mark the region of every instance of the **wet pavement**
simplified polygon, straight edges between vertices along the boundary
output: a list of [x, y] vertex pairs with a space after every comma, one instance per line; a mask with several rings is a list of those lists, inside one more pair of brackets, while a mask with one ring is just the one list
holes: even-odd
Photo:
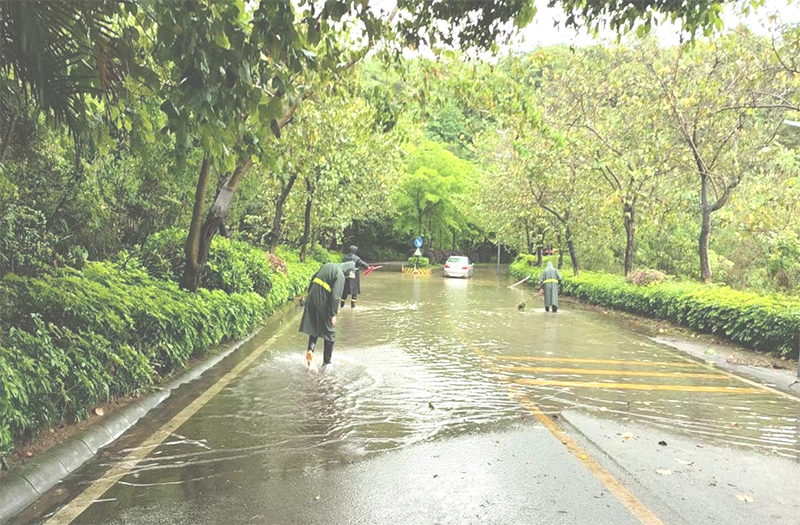
[[[377, 272], [365, 278], [358, 308], [340, 311], [333, 369], [309, 371], [302, 363], [305, 337], [296, 332], [299, 314], [280, 327], [271, 325], [199, 380], [186, 385], [101, 454], [30, 508], [16, 523], [82, 524], [217, 523], [321, 524], [370, 523], [615, 523], [797, 523], [800, 518], [800, 446], [797, 439], [800, 403], [711, 369], [624, 327], [610, 316], [565, 303], [556, 315], [546, 313], [533, 301], [521, 312], [515, 307], [531, 290], [508, 290], [509, 277], [481, 268], [470, 281]], [[639, 512], [590, 464], [594, 462], [634, 496], [645, 511]], [[229, 372], [246, 358], [258, 354], [237, 376]], [[81, 513], [67, 511], [83, 498], [86, 508]], [[563, 437], [542, 421], [564, 428]], [[219, 384], [217, 395], [200, 394]], [[163, 440], [151, 440], [164, 427]], [[572, 439], [579, 449], [564, 445]]]

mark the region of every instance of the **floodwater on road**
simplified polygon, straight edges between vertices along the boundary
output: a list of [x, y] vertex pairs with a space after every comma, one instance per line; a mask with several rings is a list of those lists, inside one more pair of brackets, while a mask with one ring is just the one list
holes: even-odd
[[[301, 508], [314, 502], [298, 480], [313, 480], [337, 468], [354, 468], [362, 476], [373, 459], [407, 453], [413, 458], [415, 448], [449, 443], [449, 439], [502, 435], [532, 422], [532, 416], [519, 404], [520, 395], [535, 402], [547, 415], [574, 409], [604, 421], [631, 421], [692, 439], [698, 443], [797, 462], [798, 455], [798, 403], [722, 374], [632, 331], [605, 314], [565, 302], [557, 314], [544, 313], [540, 298], [518, 311], [517, 304], [531, 294], [530, 288], [509, 289], [510, 277], [480, 268], [470, 281], [376, 272], [364, 279], [358, 308], [340, 310], [332, 370], [308, 370], [302, 362], [306, 338], [295, 331], [300, 317], [293, 317], [263, 355], [138, 463], [132, 464], [115, 485], [76, 519], [75, 523], [154, 523], [198, 520], [186, 504], [198, 506], [213, 495], [252, 491], [252, 500], [264, 499], [264, 482], [289, 489], [275, 498], [302, 498]], [[24, 519], [41, 521], [127, 457], [146, 436], [176, 413], [175, 404], [190, 400], [215, 379], [213, 374], [187, 386], [146, 418], [120, 440], [37, 505]], [[254, 510], [252, 522], [301, 523], [312, 518], [285, 507], [279, 520], [269, 520]], [[178, 515], [150, 517], [142, 510], [167, 501]], [[240, 350], [245, 353], [274, 334], [262, 333]], [[236, 506], [224, 511], [234, 516]]]

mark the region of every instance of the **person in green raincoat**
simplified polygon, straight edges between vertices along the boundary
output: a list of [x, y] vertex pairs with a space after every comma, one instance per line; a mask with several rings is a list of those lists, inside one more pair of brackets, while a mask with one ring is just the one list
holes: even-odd
[[543, 289], [545, 305], [545, 310], [550, 312], [552, 307], [552, 312], [555, 313], [558, 311], [558, 290], [559, 286], [562, 281], [562, 277], [559, 271], [553, 266], [552, 262], [548, 262], [547, 266], [540, 276], [539, 281], [540, 288]]
[[323, 365], [330, 365], [335, 337], [336, 316], [339, 308], [339, 303], [345, 283], [345, 273], [351, 271], [356, 265], [352, 262], [340, 263], [325, 263], [310, 281], [299, 331], [309, 336], [306, 356], [307, 364], [311, 364], [318, 338], [322, 337], [324, 341], [324, 348]]

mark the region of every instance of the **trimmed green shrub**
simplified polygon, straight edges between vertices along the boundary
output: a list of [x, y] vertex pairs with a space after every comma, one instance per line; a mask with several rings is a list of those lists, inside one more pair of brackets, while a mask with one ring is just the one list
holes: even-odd
[[[739, 291], [718, 285], [709, 285], [693, 282], [663, 282], [646, 286], [638, 286], [627, 283], [624, 277], [599, 273], [583, 272], [576, 278], [565, 274], [561, 289], [564, 293], [591, 304], [606, 306], [653, 318], [667, 320], [700, 332], [716, 335], [756, 351], [797, 356], [797, 339], [800, 332], [800, 300], [776, 294], [761, 294]], [[520, 279], [528, 275], [538, 276], [538, 268], [530, 269], [523, 260], [517, 260], [511, 266], [511, 274]]]
[[430, 262], [429, 258], [425, 257], [415, 257], [413, 256], [408, 258], [408, 266], [415, 266], [419, 268], [426, 268], [430, 266]]
[[276, 255], [288, 263], [299, 263], [300, 259], [299, 250], [290, 249], [290, 248], [282, 246], [278, 246], [276, 250]]
[[[210, 290], [222, 290], [229, 293], [243, 293], [254, 291], [260, 295], [265, 296], [269, 293], [272, 270], [267, 253], [246, 243], [216, 236], [212, 242], [208, 259], [205, 266], [200, 286]], [[153, 235], [145, 244], [142, 250], [141, 262], [151, 275], [163, 279], [179, 282], [185, 262], [183, 251], [186, 238], [185, 229], [169, 229]]]
[[[121, 265], [110, 263], [88, 263], [82, 271], [64, 269], [58, 275], [29, 278], [7, 275], [0, 285], [0, 302], [4, 307], [0, 336], [0, 455], [7, 453], [16, 441], [60, 420], [77, 421], [100, 402], [149, 387], [154, 382], [184, 367], [189, 359], [226, 340], [241, 338], [249, 333], [280, 306], [304, 291], [320, 264], [316, 262], [290, 264], [285, 273], [271, 270], [266, 254], [258, 249], [243, 250], [239, 244], [220, 243], [215, 271], [224, 289], [234, 282], [241, 293], [202, 289], [193, 294], [179, 289], [175, 282], [155, 278], [132, 264], [123, 269]], [[151, 267], [168, 275], [172, 270], [168, 256], [150, 260]], [[222, 265], [222, 261], [243, 261], [249, 268]]]
[[341, 263], [343, 260], [343, 254], [336, 252], [329, 251], [319, 245], [315, 245], [311, 251], [309, 255], [313, 259], [321, 264], [332, 263]]

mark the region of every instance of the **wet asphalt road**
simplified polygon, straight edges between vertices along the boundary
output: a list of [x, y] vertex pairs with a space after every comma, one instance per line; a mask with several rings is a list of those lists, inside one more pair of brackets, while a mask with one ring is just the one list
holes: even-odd
[[[416, 524], [447, 523], [616, 524], [796, 523], [800, 522], [799, 403], [736, 380], [683, 357], [675, 351], [629, 331], [608, 317], [565, 303], [557, 315], [545, 314], [537, 302], [518, 312], [516, 305], [530, 290], [508, 290], [509, 279], [484, 268], [468, 281], [377, 272], [365, 279], [358, 309], [340, 312], [333, 370], [309, 371], [301, 362], [306, 338], [296, 332], [300, 314], [290, 314], [284, 326], [272, 324], [202, 378], [183, 387], [93, 461], [37, 502], [16, 523], [67, 523], [66, 512], [90, 488], [107, 479], [110, 488], [93, 500], [72, 524], [250, 524]], [[268, 339], [268, 349], [185, 421], [180, 412]], [[142, 444], [168, 422], [178, 425], [162, 442], [143, 448]], [[620, 489], [592, 470], [593, 462], [635, 498], [636, 506], [620, 498]], [[567, 434], [554, 433], [539, 410]]]

